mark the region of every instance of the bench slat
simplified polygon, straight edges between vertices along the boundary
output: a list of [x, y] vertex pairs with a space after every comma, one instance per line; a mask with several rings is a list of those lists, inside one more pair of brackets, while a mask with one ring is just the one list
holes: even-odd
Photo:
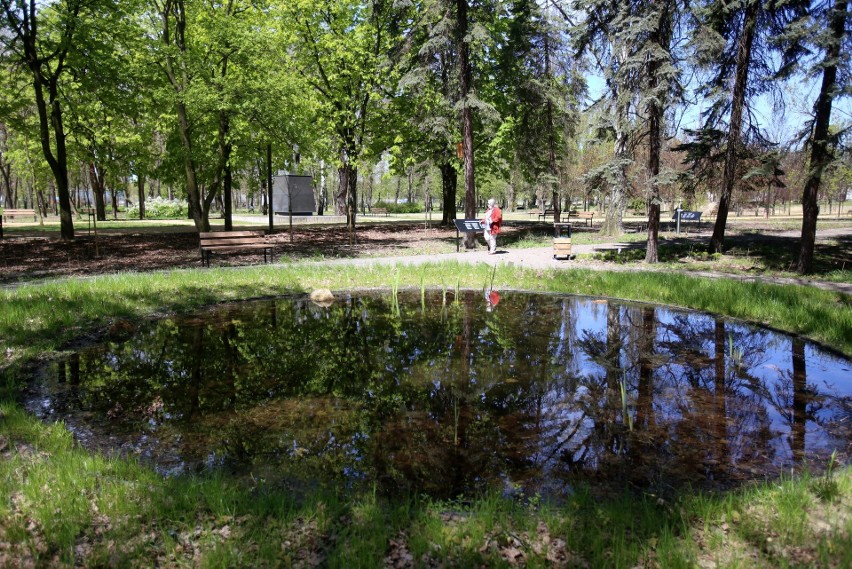
[[209, 238], [201, 240], [201, 246], [203, 247], [223, 245], [249, 245], [253, 244], [264, 243], [263, 238], [238, 238], [230, 239]]
[[248, 230], [246, 231], [230, 231], [226, 232], [222, 231], [206, 232], [200, 232], [199, 237], [203, 239], [206, 238], [221, 238], [244, 237], [249, 237], [264, 236], [264, 231]]
[[251, 250], [272, 249], [272, 245], [255, 244], [257, 245], [226, 246], [228, 245], [208, 247], [203, 248], [205, 251], [216, 252], [231, 252], [243, 250]]

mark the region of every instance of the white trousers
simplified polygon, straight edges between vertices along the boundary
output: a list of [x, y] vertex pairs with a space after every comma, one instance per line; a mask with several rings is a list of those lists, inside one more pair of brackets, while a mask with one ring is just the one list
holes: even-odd
[[496, 253], [496, 235], [492, 235], [488, 229], [484, 229], [484, 238], [488, 246], [489, 252]]

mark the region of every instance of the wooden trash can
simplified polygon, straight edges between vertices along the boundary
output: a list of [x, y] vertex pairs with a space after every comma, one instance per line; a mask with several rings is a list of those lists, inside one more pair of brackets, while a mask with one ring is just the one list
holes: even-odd
[[554, 227], [553, 248], [554, 248], [553, 257], [555, 259], [562, 257], [570, 260], [572, 252], [571, 239], [571, 228], [570, 223], [561, 223], [553, 223]]

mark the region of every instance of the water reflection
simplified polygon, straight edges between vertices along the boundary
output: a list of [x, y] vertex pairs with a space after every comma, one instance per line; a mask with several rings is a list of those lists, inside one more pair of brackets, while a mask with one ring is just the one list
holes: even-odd
[[603, 489], [630, 487], [662, 493], [683, 486], [719, 488], [805, 466], [818, 469], [835, 449], [843, 463], [850, 454], [852, 407], [851, 364], [798, 339], [707, 316], [654, 307], [581, 298], [504, 293], [498, 302], [475, 292], [447, 299], [440, 293], [427, 295], [425, 310], [419, 296], [401, 297], [398, 306], [379, 296], [353, 296], [323, 307], [304, 299], [283, 299], [218, 307], [191, 317], [166, 319], [138, 330], [132, 336], [84, 350], [48, 367], [26, 393], [26, 407], [46, 419], [62, 419], [86, 446], [140, 457], [168, 475], [216, 469], [289, 483], [378, 484], [385, 492], [416, 491], [449, 498], [491, 487], [559, 496], [581, 479]]

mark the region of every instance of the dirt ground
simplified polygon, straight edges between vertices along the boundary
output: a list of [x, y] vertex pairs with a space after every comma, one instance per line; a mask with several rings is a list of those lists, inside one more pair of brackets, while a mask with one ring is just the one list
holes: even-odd
[[[75, 241], [68, 243], [58, 240], [58, 232], [46, 233], [8, 229], [0, 243], [0, 285], [10, 285], [38, 279], [134, 271], [141, 272], [179, 268], [202, 267], [197, 234], [192, 227], [153, 227], [99, 230], [97, 237], [84, 228], [78, 229]], [[444, 254], [456, 251], [456, 230], [434, 225], [427, 229], [422, 223], [404, 222], [378, 224], [363, 223], [355, 231], [354, 244], [350, 245], [346, 229], [339, 225], [295, 225], [292, 242], [287, 228], [278, 228], [270, 238], [275, 244], [275, 262]], [[696, 238], [706, 242], [709, 233], [678, 238], [668, 234], [662, 260], [678, 263], [691, 270], [729, 272], [766, 277], [766, 271], [790, 271], [794, 265], [799, 245], [799, 231], [765, 227], [755, 224], [731, 231], [725, 242], [733, 254], [726, 265], [709, 261], [699, 268], [691, 257]], [[843, 227], [820, 229], [814, 278], [832, 271], [845, 271], [852, 265], [852, 227]], [[498, 245], [513, 250], [512, 244], [530, 235], [549, 236], [552, 229], [546, 224], [515, 222], [504, 226]], [[263, 262], [261, 253], [251, 253], [214, 256], [212, 264], [218, 266], [256, 265]], [[621, 258], [614, 264], [605, 260], [585, 259], [572, 261], [572, 266], [605, 267], [627, 269]], [[575, 253], [596, 251], [595, 246], [576, 245]], [[575, 233], [587, 232], [596, 233], [596, 228], [577, 227]], [[636, 242], [623, 246], [631, 249], [642, 248], [645, 242]], [[478, 234], [479, 250], [484, 248], [482, 236]], [[510, 261], [504, 254], [500, 260]]]
[[[177, 268], [202, 267], [197, 234], [191, 228], [151, 228], [143, 229], [100, 231], [97, 237], [79, 229], [74, 242], [62, 243], [56, 233], [46, 236], [37, 236], [29, 233], [7, 231], [4, 239], [0, 240], [0, 283], [6, 284], [48, 277], [89, 275], [128, 271], [150, 271]], [[422, 223], [363, 225], [357, 228], [354, 245], [350, 246], [347, 232], [343, 227], [331, 225], [296, 227], [292, 244], [288, 229], [277, 229], [271, 238], [275, 245], [275, 261], [287, 260], [345, 258], [404, 255], [413, 253], [443, 253], [455, 250], [456, 229], [433, 227], [427, 230]], [[251, 265], [262, 263], [262, 252], [214, 257], [213, 265]], [[517, 234], [520, 230], [507, 227], [506, 235]]]

